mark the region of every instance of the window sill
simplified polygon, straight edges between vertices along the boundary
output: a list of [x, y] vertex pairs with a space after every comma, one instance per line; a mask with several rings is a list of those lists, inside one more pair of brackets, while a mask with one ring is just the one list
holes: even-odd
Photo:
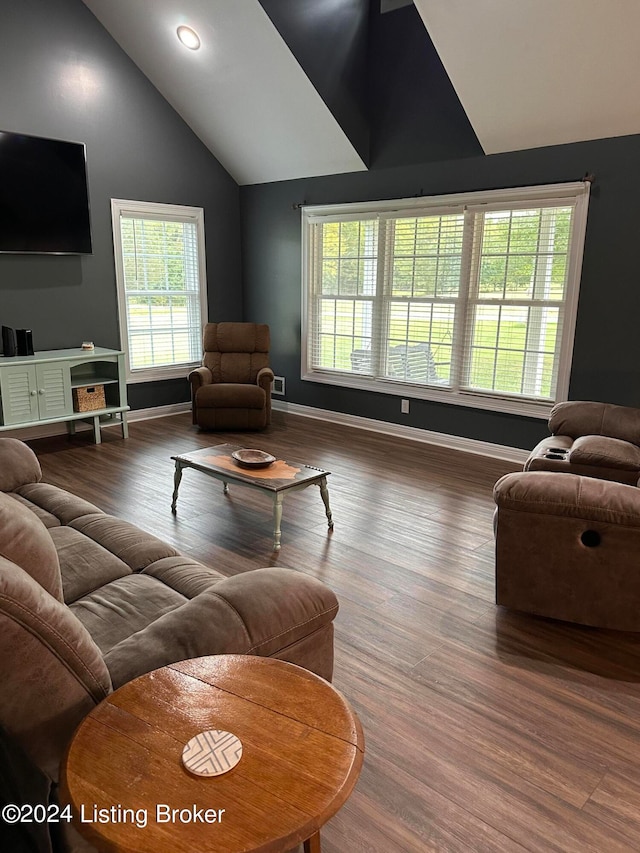
[[202, 365], [200, 361], [192, 364], [183, 364], [175, 366], [168, 366], [141, 370], [129, 371], [126, 382], [129, 384], [143, 383], [175, 379], [182, 379], [187, 380], [189, 372]]
[[490, 396], [480, 393], [436, 388], [432, 386], [419, 386], [396, 381], [358, 377], [351, 374], [338, 374], [327, 372], [314, 371], [301, 374], [301, 380], [402, 397], [410, 399], [422, 399], [441, 403], [547, 420], [555, 401], [538, 402], [533, 400]]

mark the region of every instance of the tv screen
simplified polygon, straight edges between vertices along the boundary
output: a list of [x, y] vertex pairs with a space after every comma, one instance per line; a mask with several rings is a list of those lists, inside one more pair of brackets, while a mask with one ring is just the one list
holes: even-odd
[[0, 131], [0, 252], [62, 254], [90, 254], [92, 250], [86, 169], [85, 146], [81, 144]]

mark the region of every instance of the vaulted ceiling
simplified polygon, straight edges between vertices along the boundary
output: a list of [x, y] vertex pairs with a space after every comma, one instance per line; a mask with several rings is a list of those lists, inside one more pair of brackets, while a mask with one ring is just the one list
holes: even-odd
[[[362, 123], [363, 98], [353, 92], [358, 70], [344, 53], [351, 50], [373, 75], [377, 57], [362, 47], [362, 21], [366, 26], [367, 0], [295, 0], [294, 4], [261, 0], [82, 0], [240, 185], [365, 170], [369, 164]], [[414, 0], [426, 51], [435, 49], [484, 152], [494, 153], [640, 132], [640, 113], [634, 91], [640, 72], [637, 34], [640, 30], [639, 0], [478, 0]], [[198, 51], [187, 50], [176, 38], [176, 27], [186, 23], [199, 33], [202, 44]], [[401, 14], [407, 0], [382, 0], [390, 16]], [[417, 81], [427, 94], [432, 83], [426, 63], [423, 80]], [[346, 67], [351, 77], [346, 82], [338, 79]], [[333, 63], [340, 72], [331, 76]], [[335, 94], [341, 84], [342, 98]]]
[[[302, 177], [356, 171], [367, 167], [257, 0], [83, 0], [96, 17], [240, 185]], [[190, 25], [200, 36], [201, 48], [195, 51], [185, 48], [175, 36], [178, 25]]]
[[419, 12], [479, 140], [487, 154], [601, 138], [640, 133], [640, 111], [634, 90], [640, 77], [640, 51], [637, 46], [640, 29], [640, 2], [634, 0], [451, 0], [413, 0]]

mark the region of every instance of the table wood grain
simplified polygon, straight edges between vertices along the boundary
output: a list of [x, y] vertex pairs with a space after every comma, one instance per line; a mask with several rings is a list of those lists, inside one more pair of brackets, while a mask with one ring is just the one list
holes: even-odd
[[[319, 830], [344, 804], [359, 777], [365, 744], [360, 722], [346, 700], [327, 682], [302, 668], [270, 658], [228, 655], [184, 661], [149, 673], [121, 687], [92, 711], [78, 728], [62, 765], [61, 792], [64, 802], [72, 805], [76, 828], [100, 850], [122, 853], [191, 853], [255, 851], [282, 853], [304, 841], [307, 851], [320, 851]], [[180, 760], [185, 742], [205, 729], [223, 729], [235, 733], [243, 743], [243, 756], [235, 768], [220, 777], [202, 778], [190, 774]], [[186, 812], [171, 823], [164, 820], [169, 810], [212, 810], [213, 824], [189, 819]], [[114, 819], [104, 823], [93, 821], [94, 809], [114, 809]], [[133, 813], [146, 816], [146, 826], [137, 826]]]

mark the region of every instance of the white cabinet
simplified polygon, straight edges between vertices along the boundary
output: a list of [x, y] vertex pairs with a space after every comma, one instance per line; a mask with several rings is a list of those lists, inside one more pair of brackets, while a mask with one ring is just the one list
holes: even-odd
[[60, 418], [73, 413], [70, 374], [68, 367], [62, 362], [47, 362], [40, 364], [20, 364], [1, 366], [0, 371], [0, 396], [2, 400], [3, 425], [12, 425], [41, 420]]
[[[127, 437], [126, 413], [129, 409], [126, 397], [126, 384], [124, 378], [124, 354], [120, 351], [97, 348], [92, 351], [73, 349], [37, 352], [32, 356], [0, 357], [0, 431], [42, 424], [66, 421], [70, 432], [74, 431], [76, 420], [87, 420], [92, 423], [96, 443], [100, 443], [100, 427], [117, 419], [121, 425], [123, 437]], [[72, 389], [103, 384], [105, 393], [105, 406], [98, 411], [84, 412], [74, 411]]]

